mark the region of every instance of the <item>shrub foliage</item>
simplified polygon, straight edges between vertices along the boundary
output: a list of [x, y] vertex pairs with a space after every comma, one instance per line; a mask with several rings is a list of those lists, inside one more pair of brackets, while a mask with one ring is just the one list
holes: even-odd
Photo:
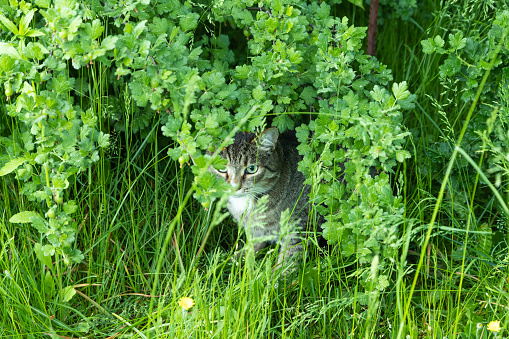
[[224, 166], [218, 157], [206, 155], [206, 150], [214, 151], [235, 128], [253, 131], [272, 124], [282, 132], [295, 129], [301, 143], [299, 150], [304, 157], [299, 167], [313, 187], [312, 198], [318, 212], [326, 217], [324, 236], [332, 243], [340, 243], [345, 256], [356, 254], [363, 263], [382, 250], [390, 257], [398, 245], [396, 233], [403, 211], [400, 197], [392, 192], [388, 176], [410, 155], [403, 148], [408, 133], [401, 128], [402, 110], [413, 108], [413, 98], [405, 82], [392, 84], [391, 71], [373, 57], [365, 55], [363, 49], [364, 28], [355, 27], [345, 18], [332, 17], [330, 6], [323, 2], [273, 0], [260, 3], [248, 0], [228, 0], [203, 3], [168, 1], [125, 1], [121, 7], [116, 1], [89, 2], [37, 0], [32, 3], [18, 2], [16, 6], [3, 5], [1, 14], [0, 79], [5, 87], [4, 108], [10, 118], [2, 124], [2, 144], [7, 151], [0, 160], [1, 175], [10, 174], [27, 200], [45, 203], [43, 210], [33, 207], [12, 217], [11, 222], [30, 223], [43, 235], [42, 243], [36, 245], [38, 256], [46, 261], [55, 253], [63, 256], [69, 264], [84, 258], [74, 244], [77, 222], [71, 217], [79, 206], [67, 191], [70, 179], [87, 170], [105, 154], [111, 131], [123, 132], [127, 123], [142, 136], [155, 137], [153, 126], [161, 126], [162, 133], [175, 143], [169, 151], [171, 158], [190, 165], [195, 176], [195, 198], [206, 207], [224, 192], [221, 183], [207, 171], [208, 165]]

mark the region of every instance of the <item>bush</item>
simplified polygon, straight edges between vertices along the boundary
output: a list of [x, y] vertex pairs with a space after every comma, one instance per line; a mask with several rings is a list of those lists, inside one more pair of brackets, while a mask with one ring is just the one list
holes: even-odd
[[[451, 120], [445, 113], [450, 105], [469, 108], [479, 87], [483, 86], [477, 107], [470, 123], [467, 127], [462, 147], [466, 153], [480, 165], [480, 169], [500, 185], [505, 186], [507, 179], [505, 172], [508, 163], [502, 159], [505, 147], [508, 115], [507, 106], [507, 86], [509, 49], [504, 41], [509, 31], [509, 11], [499, 11], [488, 23], [469, 27], [471, 20], [455, 25], [455, 31], [442, 36], [438, 35], [421, 42], [424, 53], [438, 56], [443, 55], [437, 75], [441, 84], [442, 95], [454, 96], [456, 100], [445, 103], [434, 102], [447, 126], [444, 140], [434, 142], [428, 152], [430, 162], [421, 164], [425, 174], [430, 171], [433, 177], [443, 178], [437, 175], [441, 166], [436, 166], [437, 163], [446, 163], [451, 156], [455, 142]], [[450, 180], [453, 188], [457, 190], [468, 182], [468, 186], [472, 186], [475, 179], [475, 172], [464, 157], [459, 159], [452, 172]], [[483, 83], [483, 76], [488, 69], [490, 76]], [[487, 161], [482, 162], [482, 153], [487, 154]], [[497, 56], [493, 65], [489, 65], [496, 54]], [[493, 121], [497, 121], [495, 128]], [[479, 12], [471, 10], [474, 14]]]
[[[183, 165], [189, 163], [195, 176], [193, 188], [195, 198], [206, 207], [224, 191], [221, 183], [206, 170], [219, 159], [206, 155], [206, 150], [213, 151], [238, 129], [253, 131], [270, 124], [282, 131], [296, 129], [304, 159], [299, 166], [313, 188], [312, 199], [317, 211], [327, 218], [323, 233], [330, 243], [340, 243], [345, 257], [356, 253], [361, 262], [368, 262], [378, 251], [392, 257], [398, 245], [396, 233], [403, 214], [401, 197], [393, 195], [389, 179], [396, 166], [410, 156], [403, 148], [407, 134], [401, 126], [402, 110], [413, 108], [413, 98], [405, 82], [391, 84], [392, 73], [375, 58], [363, 54], [364, 29], [349, 25], [347, 18], [332, 17], [328, 4], [276, 0], [264, 2], [260, 8], [252, 1], [225, 1], [210, 4], [169, 1], [128, 1], [121, 7], [111, 1], [82, 4], [71, 1], [38, 0], [31, 4], [20, 2], [17, 7], [5, 5], [0, 19], [4, 27], [0, 52], [1, 81], [5, 84], [6, 111], [12, 119], [12, 125], [2, 124], [2, 143], [8, 152], [1, 159], [2, 175], [14, 173], [20, 192], [30, 200], [46, 203], [45, 211], [24, 211], [12, 217], [11, 222], [31, 223], [43, 236], [43, 243], [36, 246], [42, 259], [58, 253], [69, 263], [80, 261], [83, 257], [73, 245], [77, 224], [70, 216], [79, 207], [66, 191], [70, 178], [90, 169], [109, 144], [109, 132], [123, 131], [128, 123], [144, 137], [156, 138], [153, 126], [162, 125], [162, 133], [176, 142], [168, 154]], [[370, 176], [374, 167], [380, 175]]]

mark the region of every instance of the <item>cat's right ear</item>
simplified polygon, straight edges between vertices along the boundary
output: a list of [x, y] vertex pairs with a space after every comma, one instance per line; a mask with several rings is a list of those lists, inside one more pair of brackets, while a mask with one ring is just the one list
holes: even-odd
[[253, 141], [257, 140], [258, 141], [260, 150], [265, 151], [272, 151], [275, 149], [279, 135], [279, 133], [278, 128], [274, 127], [267, 129], [264, 131], [255, 139]]

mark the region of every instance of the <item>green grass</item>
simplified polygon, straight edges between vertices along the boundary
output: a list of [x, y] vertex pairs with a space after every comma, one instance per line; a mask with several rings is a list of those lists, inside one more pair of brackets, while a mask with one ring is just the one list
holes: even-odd
[[[33, 244], [39, 241], [37, 232], [25, 224], [13, 224], [7, 221], [17, 212], [37, 207], [20, 195], [16, 184], [0, 179], [1, 195], [5, 202], [0, 208], [0, 305], [0, 338], [82, 337], [96, 338], [320, 338], [495, 338], [484, 326], [492, 320], [500, 320], [504, 329], [497, 338], [506, 337], [509, 324], [509, 277], [507, 249], [507, 218], [478, 178], [469, 178], [472, 172], [459, 172], [457, 185], [444, 185], [444, 198], [439, 197], [440, 185], [445, 174], [446, 161], [438, 175], [422, 170], [436, 141], [445, 140], [453, 144], [457, 141], [470, 105], [461, 104], [454, 91], [443, 89], [437, 79], [439, 58], [422, 55], [420, 40], [454, 28], [461, 12], [447, 8], [448, 16], [416, 17], [410, 22], [387, 21], [379, 28], [378, 57], [393, 70], [396, 82], [406, 80], [417, 97], [416, 109], [408, 113], [404, 123], [415, 135], [406, 147], [414, 157], [398, 170], [406, 179], [401, 185], [406, 208], [406, 221], [400, 226], [402, 243], [398, 261], [393, 262], [388, 287], [379, 292], [376, 287], [361, 285], [360, 274], [377, 274], [377, 262], [361, 266], [351, 259], [342, 257], [336, 248], [318, 248], [311, 236], [306, 260], [296, 272], [283, 277], [273, 272], [276, 249], [269, 249], [266, 256], [258, 256], [254, 265], [239, 266], [231, 259], [237, 246], [242, 246], [242, 235], [230, 217], [215, 225], [214, 210], [207, 211], [192, 199], [184, 199], [193, 182], [188, 165], [182, 168], [166, 156], [167, 146], [162, 139], [152, 143], [153, 134], [141, 138], [126, 125], [126, 133], [116, 138], [111, 151], [90, 171], [79, 177], [66, 199], [76, 199], [80, 207], [75, 217], [80, 225], [76, 245], [85, 255], [85, 261], [69, 268], [57, 257], [52, 271], [42, 264], [33, 251]], [[427, 246], [422, 246], [435, 206], [437, 218]], [[191, 297], [196, 304], [187, 312], [176, 304], [181, 297]], [[438, 1], [424, 1], [423, 14], [440, 10]], [[77, 293], [65, 303], [61, 294], [66, 286], [73, 286]], [[107, 93], [102, 93], [94, 104], [107, 108]], [[418, 276], [416, 271], [418, 261], [422, 263]], [[4, 117], [2, 122], [12, 125], [11, 121]], [[161, 130], [156, 124], [151, 134]], [[447, 115], [439, 114], [442, 106]]]

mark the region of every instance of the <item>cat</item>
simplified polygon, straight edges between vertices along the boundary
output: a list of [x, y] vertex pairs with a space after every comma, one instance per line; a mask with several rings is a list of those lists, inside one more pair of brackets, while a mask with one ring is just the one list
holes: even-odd
[[[280, 134], [277, 128], [269, 128], [259, 134], [238, 132], [234, 137], [234, 142], [222, 150], [219, 155], [228, 161], [225, 169], [219, 170], [211, 166], [208, 170], [222, 178], [231, 185], [234, 192], [228, 199], [227, 206], [230, 213], [247, 232], [251, 222], [251, 233], [254, 238], [271, 236], [272, 240], [261, 242], [255, 242], [254, 247], [255, 252], [275, 242], [279, 243], [278, 265], [284, 262], [297, 262], [303, 248], [300, 231], [305, 231], [309, 213], [308, 197], [310, 186], [304, 185], [305, 177], [298, 169], [298, 163], [302, 159], [297, 150], [298, 142], [293, 131]], [[286, 209], [290, 210], [292, 219], [296, 222], [297, 229], [279, 239], [281, 214]], [[268, 202], [266, 211], [261, 215], [254, 213], [258, 198], [268, 194]], [[255, 220], [264, 222], [263, 227], [256, 227]]]

